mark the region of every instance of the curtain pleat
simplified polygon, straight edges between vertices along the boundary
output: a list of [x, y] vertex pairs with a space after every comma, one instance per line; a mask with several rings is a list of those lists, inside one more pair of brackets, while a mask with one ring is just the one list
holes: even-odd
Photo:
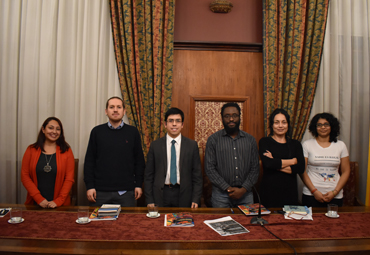
[[116, 60], [122, 94], [125, 102], [128, 116], [130, 123], [138, 128], [141, 133], [144, 153], [146, 155], [152, 141], [164, 135], [164, 127], [163, 123], [165, 111], [170, 107], [171, 102], [173, 63], [174, 0], [168, 0], [164, 1], [156, 0], [111, 0], [110, 2], [112, 27]]
[[[351, 161], [356, 161], [359, 165], [359, 183], [358, 187], [360, 200], [365, 203], [366, 195], [370, 195], [369, 190], [370, 183], [367, 183], [366, 176], [370, 176], [370, 169], [368, 169], [369, 145], [370, 103], [370, 77], [369, 73], [370, 67], [370, 2], [366, 0], [331, 0], [328, 15], [325, 40], [323, 47], [322, 60], [319, 77], [315, 93], [315, 97], [310, 116], [310, 120], [316, 113], [329, 112], [335, 115], [339, 119], [341, 126], [339, 138], [345, 143], [349, 151]], [[307, 131], [302, 140], [312, 139], [312, 135]]]
[[266, 136], [268, 133], [268, 117], [273, 110], [277, 108], [284, 108], [291, 115], [291, 123], [293, 132], [292, 137], [299, 140], [302, 138], [307, 124], [310, 111], [312, 106], [319, 70], [327, 16], [328, 6], [329, 0], [284, 0], [280, 1], [274, 0], [265, 0], [263, 8], [264, 16], [263, 27], [264, 57], [263, 61], [264, 65], [264, 102], [265, 130]]
[[78, 199], [79, 205], [87, 205], [85, 185], [83, 181], [83, 165], [90, 132], [94, 126], [108, 121], [104, 111], [106, 101], [108, 97], [121, 95], [117, 73], [113, 45], [108, 2], [99, 0], [67, 0], [63, 1], [53, 0], [44, 1], [38, 0], [27, 1], [23, 0], [1, 0], [0, 11], [0, 104], [0, 203], [24, 203], [27, 193], [20, 180], [20, 172], [23, 155], [28, 145], [35, 142], [42, 123], [48, 116], [56, 116], [62, 121], [66, 141], [70, 144], [75, 158], [79, 158], [78, 187], [79, 194]]

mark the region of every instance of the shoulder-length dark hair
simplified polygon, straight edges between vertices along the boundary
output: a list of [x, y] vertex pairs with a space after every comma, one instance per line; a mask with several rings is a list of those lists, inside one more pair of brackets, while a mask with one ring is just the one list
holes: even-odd
[[37, 139], [37, 141], [33, 144], [31, 146], [36, 149], [41, 148], [41, 151], [45, 152], [44, 147], [45, 139], [46, 141], [45, 134], [42, 132], [42, 128], [43, 128], [46, 129], [46, 127], [51, 120], [57, 121], [59, 125], [61, 130], [60, 136], [56, 142], [56, 143], [60, 148], [62, 154], [70, 148], [70, 146], [65, 140], [63, 128], [61, 121], [58, 118], [54, 117], [50, 117], [45, 120], [40, 129]]
[[315, 115], [312, 119], [309, 125], [309, 130], [311, 134], [315, 137], [318, 137], [317, 126], [316, 126], [319, 119], [324, 119], [328, 121], [330, 125], [331, 129], [329, 141], [332, 142], [337, 142], [337, 137], [339, 136], [340, 132], [340, 124], [338, 120], [334, 115], [330, 113], [324, 112], [325, 113], [320, 113]]
[[286, 138], [291, 138], [292, 128], [291, 130], [290, 122], [290, 118], [289, 114], [285, 110], [281, 108], [277, 108], [270, 114], [269, 119], [269, 129], [270, 131], [269, 136], [271, 136], [275, 133], [273, 133], [273, 129], [274, 119], [277, 114], [283, 114], [285, 117], [288, 125], [288, 129], [285, 135]]

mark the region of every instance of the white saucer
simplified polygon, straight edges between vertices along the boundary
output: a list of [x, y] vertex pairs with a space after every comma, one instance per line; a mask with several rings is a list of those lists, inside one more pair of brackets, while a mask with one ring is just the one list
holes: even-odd
[[336, 217], [330, 216], [329, 217], [327, 213], [325, 213], [325, 217], [326, 216], [330, 218], [339, 218], [339, 214], [338, 213]]
[[145, 215], [149, 218], [156, 218], [160, 217], [160, 216], [159, 212], [158, 215], [153, 217], [148, 214], [150, 213], [148, 213]]
[[82, 223], [78, 221], [78, 220], [77, 218], [76, 223], [81, 224], [87, 224], [91, 222], [91, 219], [88, 220], [88, 222]]
[[24, 222], [24, 218], [21, 218], [23, 219], [19, 222], [12, 222], [11, 218], [10, 220], [9, 218], [8, 223], [12, 224], [16, 224]]

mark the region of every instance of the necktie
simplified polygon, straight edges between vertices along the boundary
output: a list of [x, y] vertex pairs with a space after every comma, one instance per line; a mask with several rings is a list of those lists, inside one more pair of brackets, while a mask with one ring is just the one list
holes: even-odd
[[171, 143], [172, 143], [171, 150], [171, 156], [170, 173], [170, 181], [174, 186], [177, 182], [177, 178], [176, 163], [176, 154], [175, 145], [173, 145], [177, 142], [174, 140], [172, 140]]

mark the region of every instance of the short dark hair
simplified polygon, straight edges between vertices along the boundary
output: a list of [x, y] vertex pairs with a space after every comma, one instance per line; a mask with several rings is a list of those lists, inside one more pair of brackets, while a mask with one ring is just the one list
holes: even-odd
[[270, 114], [269, 119], [269, 129], [270, 131], [269, 136], [272, 136], [273, 134], [273, 129], [274, 119], [277, 114], [283, 114], [285, 117], [287, 121], [288, 125], [288, 130], [286, 134], [285, 133], [285, 137], [287, 137], [291, 138], [292, 130], [290, 123], [290, 117], [286, 110], [285, 110], [281, 108], [277, 108]]
[[317, 114], [312, 118], [312, 119], [309, 125], [309, 130], [311, 134], [315, 137], [318, 137], [317, 126], [316, 126], [319, 119], [324, 119], [328, 121], [330, 125], [331, 129], [329, 141], [332, 142], [337, 142], [337, 137], [339, 136], [340, 132], [340, 124], [338, 120], [333, 114], [325, 112]]
[[40, 128], [39, 135], [38, 133], [37, 141], [33, 144], [30, 146], [37, 149], [41, 147], [41, 151], [45, 152], [44, 147], [45, 139], [46, 141], [45, 135], [42, 131], [42, 129], [43, 127], [45, 129], [49, 122], [53, 120], [57, 122], [58, 122], [59, 125], [61, 130], [60, 135], [57, 141], [56, 140], [56, 144], [60, 147], [61, 153], [63, 153], [69, 149], [70, 147], [68, 143], [65, 140], [63, 128], [61, 121], [58, 118], [54, 117], [48, 117], [44, 122], [42, 125], [42, 128]]
[[240, 112], [238, 113], [241, 114], [241, 109], [239, 105], [237, 103], [233, 102], [229, 102], [229, 103], [224, 104], [221, 109], [221, 117], [223, 117], [223, 113], [225, 109], [229, 107], [233, 107], [238, 108], [236, 109]]
[[113, 99], [117, 99], [121, 100], [123, 108], [125, 108], [125, 105], [123, 99], [117, 96], [112, 96], [114, 97], [109, 98], [106, 103], [106, 109], [108, 109], [109, 103], [110, 100]]
[[178, 108], [173, 107], [168, 110], [167, 111], [165, 114], [165, 121], [167, 121], [168, 117], [168, 116], [173, 115], [175, 115], [180, 114], [182, 119], [182, 122], [184, 122], [184, 115], [183, 111]]

